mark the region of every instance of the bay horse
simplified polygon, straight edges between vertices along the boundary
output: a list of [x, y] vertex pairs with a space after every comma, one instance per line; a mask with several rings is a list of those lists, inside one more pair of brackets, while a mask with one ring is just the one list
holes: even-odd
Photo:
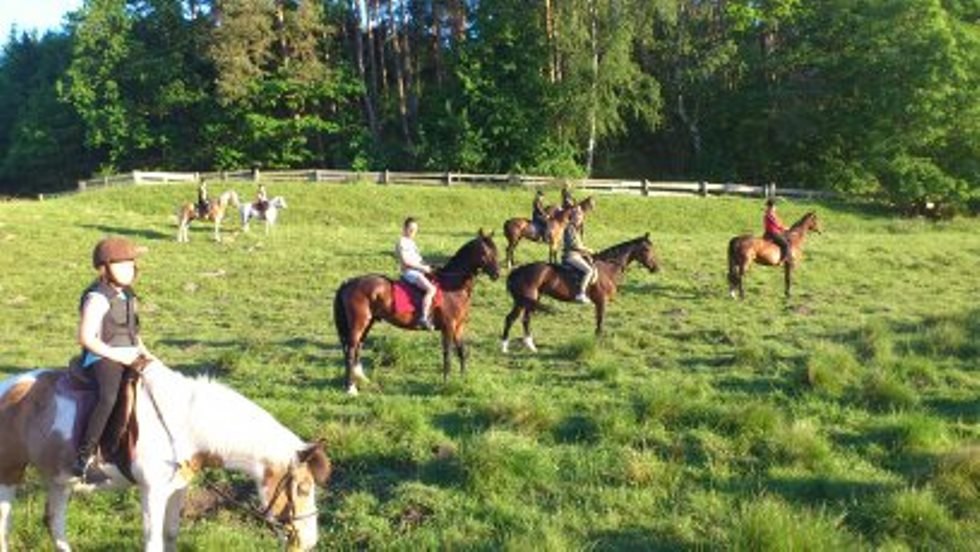
[[267, 207], [263, 210], [259, 209], [254, 203], [245, 203], [240, 206], [241, 223], [244, 232], [248, 232], [250, 219], [254, 218], [265, 221], [265, 234], [268, 235], [271, 228], [277, 220], [279, 211], [283, 210], [287, 208], [286, 200], [281, 196], [276, 196], [268, 201]]
[[185, 243], [189, 242], [188, 229], [191, 221], [198, 219], [213, 221], [214, 227], [214, 240], [220, 242], [220, 226], [229, 203], [238, 208], [240, 204], [237, 193], [233, 190], [227, 190], [220, 195], [217, 201], [212, 201], [207, 213], [202, 216], [195, 203], [185, 203], [179, 207], [177, 212], [178, 224], [177, 242]]
[[508, 243], [506, 251], [506, 262], [509, 270], [513, 265], [513, 256], [516, 248], [521, 239], [526, 239], [530, 241], [544, 243], [549, 246], [549, 262], [557, 262], [559, 246], [563, 231], [569, 220], [571, 213], [575, 207], [581, 208], [584, 213], [591, 212], [595, 207], [595, 202], [592, 196], [588, 196], [580, 202], [564, 209], [559, 206], [550, 206], [545, 209], [547, 215], [546, 228], [543, 234], [539, 232], [531, 219], [520, 217], [511, 218], [504, 222], [503, 231]]
[[[351, 278], [340, 285], [335, 294], [333, 307], [336, 330], [343, 350], [345, 363], [345, 384], [348, 394], [358, 394], [357, 380], [367, 382], [360, 359], [362, 345], [374, 323], [380, 319], [402, 329], [415, 329], [415, 312], [396, 312], [392, 279], [382, 275], [371, 274]], [[495, 281], [499, 276], [498, 253], [491, 234], [485, 234], [481, 228], [477, 237], [464, 244], [444, 266], [436, 271], [434, 279], [442, 294], [441, 304], [433, 304], [431, 318], [436, 329], [440, 330], [442, 338], [443, 366], [443, 380], [447, 381], [450, 371], [450, 345], [454, 346], [459, 361], [461, 374], [465, 374], [465, 347], [463, 335], [469, 312], [472, 292], [477, 274], [482, 271]]]
[[[574, 301], [582, 274], [569, 267], [539, 262], [519, 266], [507, 276], [507, 289], [513, 301], [513, 307], [505, 317], [501, 345], [503, 353], [509, 352], [509, 332], [516, 319], [522, 316], [524, 335], [523, 342], [526, 348], [533, 352], [537, 351], [531, 334], [530, 321], [532, 313], [539, 308], [541, 294], [566, 302]], [[596, 321], [595, 333], [598, 337], [603, 331], [603, 323], [607, 304], [612, 300], [628, 266], [636, 260], [651, 272], [659, 271], [660, 266], [648, 233], [639, 237], [605, 249], [594, 256], [594, 265], [598, 271], [595, 281], [588, 286], [587, 294], [594, 305]]]
[[[313, 549], [317, 540], [317, 511], [314, 488], [328, 479], [331, 466], [320, 444], [307, 444], [254, 403], [229, 388], [206, 378], [189, 378], [166, 367], [161, 361], [152, 358], [138, 381], [135, 414], [139, 432], [130, 472], [140, 490], [145, 551], [176, 550], [181, 510], [193, 473], [205, 467], [223, 467], [248, 474], [257, 486], [261, 515], [270, 526], [283, 533], [289, 549]], [[44, 518], [56, 551], [71, 550], [66, 535], [67, 504], [72, 493], [124, 487], [132, 483], [114, 465], [102, 463], [98, 468], [107, 478], [92, 484], [70, 474], [80, 433], [85, 427], [76, 420], [80, 402], [66, 384], [67, 370], [34, 370], [0, 381], [0, 550], [7, 552], [12, 501], [29, 465], [35, 468], [48, 490]]]
[[[728, 275], [730, 296], [736, 299], [736, 290], [740, 299], [744, 299], [744, 277], [749, 267], [753, 262], [766, 266], [779, 266], [781, 253], [778, 245], [766, 239], [747, 234], [731, 238], [728, 245]], [[792, 274], [794, 269], [803, 258], [803, 247], [809, 230], [821, 234], [821, 228], [816, 214], [811, 211], [790, 227], [786, 234], [790, 246], [791, 254], [789, 262], [784, 262], [785, 298], [789, 298], [791, 294]]]

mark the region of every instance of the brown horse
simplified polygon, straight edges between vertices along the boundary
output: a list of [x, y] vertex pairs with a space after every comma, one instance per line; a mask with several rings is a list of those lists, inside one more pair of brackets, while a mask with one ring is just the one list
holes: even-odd
[[[356, 380], [367, 381], [360, 360], [361, 348], [374, 322], [380, 319], [402, 329], [415, 329], [415, 314], [411, 312], [396, 312], [394, 306], [393, 280], [381, 275], [363, 275], [345, 281], [337, 290], [334, 300], [334, 320], [345, 359], [345, 385], [349, 394], [357, 395]], [[461, 373], [465, 373], [465, 349], [463, 334], [469, 311], [472, 292], [477, 274], [481, 270], [495, 281], [499, 276], [497, 248], [492, 239], [492, 234], [486, 235], [481, 228], [477, 237], [463, 245], [447, 263], [435, 272], [435, 279], [442, 292], [441, 304], [433, 306], [431, 316], [434, 326], [442, 332], [443, 380], [448, 379], [450, 368], [450, 344], [454, 346], [459, 360]]]
[[[753, 262], [767, 266], [776, 266], [780, 264], [780, 247], [769, 240], [747, 234], [734, 237], [728, 243], [728, 276], [731, 297], [736, 299], [736, 290], [739, 298], [744, 299], [744, 277], [749, 267]], [[808, 232], [812, 230], [819, 234], [821, 230], [817, 215], [813, 212], [809, 212], [787, 230], [786, 236], [791, 248], [791, 258], [784, 264], [785, 296], [790, 298], [793, 268], [803, 259], [802, 249]]]
[[220, 226], [229, 203], [238, 208], [240, 204], [237, 193], [233, 190], [227, 190], [220, 195], [217, 201], [212, 201], [207, 213], [202, 216], [195, 203], [185, 203], [179, 207], [177, 213], [178, 225], [177, 242], [189, 242], [188, 230], [190, 222], [196, 219], [209, 220], [214, 222], [214, 241], [220, 241]]
[[592, 211], [595, 207], [595, 200], [590, 196], [571, 207], [563, 209], [559, 206], [550, 206], [545, 209], [548, 218], [545, 231], [542, 235], [530, 219], [519, 217], [509, 219], [504, 223], [503, 230], [508, 243], [506, 251], [506, 260], [508, 269], [513, 266], [513, 255], [516, 248], [521, 239], [549, 244], [549, 262], [557, 262], [559, 243], [572, 211], [576, 207], [582, 208], [583, 214]]
[[[523, 314], [524, 346], [532, 351], [536, 351], [530, 329], [530, 319], [533, 311], [540, 307], [539, 302], [541, 294], [566, 302], [574, 301], [581, 276], [576, 270], [565, 266], [536, 262], [518, 267], [507, 276], [507, 288], [515, 304], [505, 318], [501, 346], [503, 352], [509, 352], [509, 332], [516, 319]], [[598, 273], [596, 279], [588, 288], [588, 296], [595, 305], [596, 324], [595, 333], [601, 336], [606, 306], [615, 294], [628, 266], [634, 261], [638, 261], [651, 272], [659, 271], [659, 264], [648, 234], [608, 248], [595, 255], [595, 266]]]

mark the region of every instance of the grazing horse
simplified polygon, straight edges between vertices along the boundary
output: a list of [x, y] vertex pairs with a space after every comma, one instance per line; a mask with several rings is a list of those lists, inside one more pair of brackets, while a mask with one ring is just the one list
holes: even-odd
[[177, 242], [189, 243], [188, 229], [191, 221], [198, 219], [214, 221], [214, 241], [220, 241], [220, 226], [229, 202], [236, 208], [240, 205], [237, 193], [233, 190], [227, 190], [220, 195], [217, 202], [212, 201], [207, 213], [202, 216], [195, 203], [185, 203], [179, 207], [177, 212], [178, 224]]
[[[749, 267], [753, 262], [767, 266], [776, 266], [780, 264], [781, 253], [778, 245], [768, 240], [748, 234], [734, 237], [728, 243], [728, 277], [731, 297], [736, 299], [736, 290], [739, 298], [744, 299], [744, 277]], [[808, 212], [785, 233], [790, 246], [792, 260], [784, 263], [785, 296], [789, 298], [791, 294], [792, 272], [795, 267], [803, 258], [802, 250], [807, 234], [811, 230], [819, 234], [821, 230], [817, 215], [813, 212]]]
[[241, 219], [243, 231], [247, 232], [249, 229], [249, 222], [251, 218], [254, 218], [265, 221], [265, 234], [268, 235], [272, 226], [274, 225], [278, 217], [278, 212], [287, 208], [286, 200], [281, 196], [277, 196], [269, 200], [265, 210], [260, 210], [254, 203], [245, 203], [240, 206]]
[[[390, 278], [380, 275], [363, 275], [346, 280], [337, 290], [334, 300], [334, 321], [345, 359], [345, 385], [348, 393], [354, 395], [358, 393], [356, 380], [367, 381], [360, 359], [362, 345], [375, 321], [384, 320], [401, 329], [414, 329], [415, 312], [399, 311], [395, 310], [394, 283]], [[450, 368], [450, 345], [454, 345], [459, 361], [461, 374], [465, 374], [465, 349], [463, 334], [469, 311], [472, 292], [478, 272], [482, 271], [495, 281], [499, 276], [497, 248], [492, 239], [492, 234], [486, 235], [481, 228], [477, 237], [464, 244], [444, 266], [436, 271], [434, 279], [442, 294], [441, 302], [433, 305], [431, 319], [442, 336], [443, 366], [443, 380], [448, 380]]]
[[[320, 444], [307, 444], [275, 420], [269, 413], [229, 388], [205, 378], [188, 378], [153, 359], [145, 368], [138, 384], [135, 414], [139, 432], [130, 472], [141, 493], [144, 544], [147, 551], [175, 550], [181, 510], [193, 473], [205, 467], [224, 467], [250, 475], [256, 483], [262, 517], [285, 536], [289, 549], [311, 549], [317, 541], [317, 511], [314, 493], [315, 483], [326, 483], [331, 466]], [[96, 482], [83, 481], [71, 474], [79, 434], [85, 425], [75, 418], [83, 401], [67, 384], [68, 373], [64, 370], [34, 370], [0, 381], [0, 550], [7, 552], [12, 500], [29, 464], [35, 467], [48, 491], [44, 518], [56, 551], [71, 550], [66, 537], [66, 508], [72, 492], [124, 487], [130, 483], [114, 465], [102, 464], [97, 467], [106, 478]]]
[[594, 199], [589, 196], [574, 206], [564, 209], [558, 206], [551, 206], [544, 209], [547, 215], [546, 228], [543, 234], [539, 233], [532, 220], [520, 217], [512, 218], [504, 222], [503, 231], [508, 243], [506, 251], [506, 259], [508, 270], [513, 266], [513, 256], [516, 248], [521, 239], [549, 244], [549, 262], [557, 262], [558, 251], [562, 233], [570, 218], [572, 210], [577, 206], [585, 213], [592, 211], [595, 207]]
[[[537, 350], [531, 334], [530, 319], [533, 311], [539, 307], [541, 294], [566, 302], [574, 301], [582, 275], [571, 267], [537, 262], [520, 266], [507, 275], [507, 288], [513, 300], [514, 306], [505, 318], [501, 346], [504, 353], [509, 351], [509, 332], [516, 319], [523, 314], [524, 346], [533, 352]], [[603, 329], [603, 321], [607, 303], [612, 299], [627, 268], [633, 261], [638, 261], [651, 272], [659, 271], [659, 263], [648, 234], [603, 250], [594, 256], [597, 276], [594, 282], [590, 284], [587, 293], [595, 307], [596, 324], [595, 333], [601, 336]]]

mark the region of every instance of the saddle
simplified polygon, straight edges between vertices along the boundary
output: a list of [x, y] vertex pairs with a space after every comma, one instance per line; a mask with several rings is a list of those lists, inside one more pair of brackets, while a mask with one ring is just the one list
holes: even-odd
[[[132, 365], [125, 368], [117, 400], [99, 442], [99, 456], [103, 462], [115, 465], [126, 478], [135, 483], [132, 468], [139, 431], [136, 411], [137, 383], [145, 366], [150, 362], [142, 356]], [[83, 436], [89, 418], [98, 400], [98, 387], [91, 375], [81, 366], [81, 357], [77, 356], [70, 360], [67, 372], [57, 382], [57, 393], [74, 399], [77, 408], [72, 435], [72, 444], [77, 449]]]
[[[392, 286], [394, 309], [395, 314], [414, 314], [422, 308], [423, 292], [414, 285], [401, 279], [392, 282]], [[431, 280], [436, 286], [436, 292], [432, 307], [434, 308], [440, 306], [442, 302], [443, 296], [442, 288], [437, 281]]]

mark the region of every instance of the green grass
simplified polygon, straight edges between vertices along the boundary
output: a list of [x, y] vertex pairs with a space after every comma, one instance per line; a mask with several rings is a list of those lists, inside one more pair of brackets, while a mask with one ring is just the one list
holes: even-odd
[[[444, 260], [481, 227], [495, 230], [499, 250], [505, 246], [499, 229], [506, 218], [526, 214], [532, 196], [523, 190], [298, 184], [272, 185], [269, 193], [286, 195], [290, 206], [272, 235], [239, 233], [236, 220], [225, 225], [225, 242], [214, 244], [205, 225], [192, 228], [190, 245], [174, 243], [173, 206], [195, 196], [192, 185], [102, 190], [45, 201], [0, 203], [0, 336], [0, 377], [38, 366], [60, 366], [73, 354], [78, 295], [91, 279], [90, 249], [105, 233], [127, 234], [151, 249], [141, 264], [144, 336], [153, 351], [178, 370], [215, 375], [262, 405], [303, 437], [326, 439], [336, 470], [328, 492], [321, 499], [321, 548], [527, 549], [968, 549], [980, 536], [980, 364], [980, 222], [969, 218], [937, 224], [890, 218], [844, 205], [787, 202], [780, 210], [787, 220], [817, 209], [825, 231], [809, 240], [790, 301], [782, 299], [782, 272], [758, 267], [749, 272], [744, 303], [727, 298], [724, 248], [730, 235], [759, 229], [758, 200], [601, 197], [587, 227], [586, 242], [597, 249], [650, 232], [664, 271], [654, 275], [633, 267], [606, 316], [606, 336], [595, 340], [590, 307], [551, 303], [556, 312], [533, 317], [537, 355], [515, 344], [507, 357], [499, 352], [499, 334], [510, 303], [502, 282], [479, 277], [470, 320], [468, 374], [443, 384], [438, 336], [377, 325], [363, 355], [371, 383], [357, 399], [343, 394], [341, 359], [331, 319], [332, 293], [344, 278], [367, 272], [394, 273], [391, 249], [405, 215], [419, 217], [421, 250], [434, 261]], [[69, 532], [78, 549], [134, 549], [140, 544], [139, 505], [135, 491], [79, 498], [71, 505]], [[270, 550], [275, 542], [261, 527], [225, 508], [188, 511], [180, 549]], [[15, 505], [14, 550], [44, 547], [43, 492], [32, 476]], [[543, 246], [523, 243], [517, 250], [518, 263], [545, 258]]]

